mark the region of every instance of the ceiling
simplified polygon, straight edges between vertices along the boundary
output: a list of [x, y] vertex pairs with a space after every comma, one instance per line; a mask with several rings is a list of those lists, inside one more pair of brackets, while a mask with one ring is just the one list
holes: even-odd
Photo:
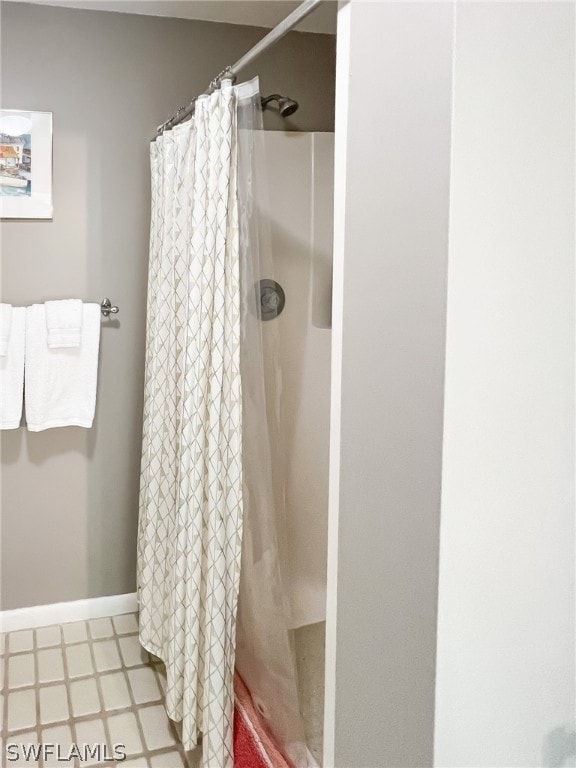
[[[272, 28], [301, 3], [288, 0], [24, 0], [31, 3], [77, 8], [201, 20]], [[327, 0], [296, 27], [300, 31], [317, 32], [335, 34], [336, 26], [337, 2], [333, 0]], [[1, 0], [5, 2], [17, 2], [23, 0]]]

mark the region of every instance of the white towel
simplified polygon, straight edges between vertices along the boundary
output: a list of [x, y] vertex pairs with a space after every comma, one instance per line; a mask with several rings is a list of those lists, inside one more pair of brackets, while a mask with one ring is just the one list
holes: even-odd
[[100, 306], [96, 304], [82, 304], [82, 337], [80, 346], [75, 348], [50, 349], [47, 344], [46, 309], [42, 303], [26, 308], [26, 373], [25, 394], [27, 427], [31, 431], [39, 431], [55, 427], [74, 426], [90, 428], [93, 422], [96, 399], [99, 340], [100, 336]]
[[47, 343], [50, 348], [70, 348], [79, 347], [81, 342], [83, 305], [82, 301], [78, 299], [66, 299], [68, 300], [49, 301], [45, 302], [47, 331]]
[[11, 314], [11, 327], [6, 355], [0, 357], [0, 429], [17, 429], [20, 425], [22, 413], [25, 348], [25, 329], [26, 309], [22, 307], [13, 307]]
[[3, 303], [0, 303], [0, 356], [5, 356], [7, 353], [9, 340], [10, 336], [12, 316], [12, 305]]

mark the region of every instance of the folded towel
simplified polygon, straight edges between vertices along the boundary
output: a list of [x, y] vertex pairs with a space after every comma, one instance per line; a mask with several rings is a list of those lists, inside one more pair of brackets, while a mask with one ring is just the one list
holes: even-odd
[[9, 340], [10, 336], [12, 316], [12, 305], [3, 303], [0, 303], [0, 356], [5, 356], [7, 353]]
[[27, 428], [32, 431], [39, 431], [54, 427], [77, 426], [88, 428], [92, 426], [95, 409], [100, 329], [100, 306], [96, 304], [82, 304], [82, 336], [80, 346], [74, 348], [52, 349], [47, 346], [46, 308], [42, 303], [26, 308], [26, 377], [25, 392]]
[[83, 303], [78, 299], [70, 299], [66, 300], [50, 301], [45, 302], [48, 348], [70, 348], [79, 347], [81, 342]]
[[13, 307], [11, 313], [11, 327], [6, 354], [0, 358], [0, 429], [14, 429], [19, 428], [22, 414], [25, 347], [25, 327], [26, 309], [22, 307]]

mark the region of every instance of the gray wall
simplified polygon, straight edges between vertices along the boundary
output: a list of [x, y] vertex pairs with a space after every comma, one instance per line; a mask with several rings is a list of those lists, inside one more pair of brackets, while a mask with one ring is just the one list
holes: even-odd
[[452, 5], [448, 3], [352, 3], [339, 12], [336, 132], [332, 435], [327, 650], [325, 765], [340, 768], [394, 768], [432, 765], [438, 550], [441, 475], [452, 70]]
[[[226, 65], [234, 61], [265, 33], [262, 29], [170, 19], [17, 4], [2, 5], [2, 103], [3, 107], [53, 111], [54, 123], [54, 219], [50, 222], [2, 222], [2, 300], [19, 305], [70, 295], [96, 301], [107, 295], [122, 308], [118, 321], [103, 324], [96, 423], [91, 432], [74, 427], [29, 434], [25, 429], [2, 433], [2, 500], [1, 605], [3, 609], [129, 592], [135, 589], [135, 539], [137, 518], [149, 208], [148, 141], [158, 123], [200, 91]], [[293, 32], [259, 60], [248, 76], [260, 73], [262, 92], [284, 92], [300, 101], [301, 108], [285, 126], [294, 130], [333, 130], [334, 37]], [[285, 124], [272, 114], [266, 118], [268, 128], [279, 129]]]

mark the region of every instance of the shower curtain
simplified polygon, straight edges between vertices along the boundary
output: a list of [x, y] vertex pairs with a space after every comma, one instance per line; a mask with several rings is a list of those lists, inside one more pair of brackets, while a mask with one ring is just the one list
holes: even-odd
[[233, 677], [235, 664], [250, 690], [261, 716], [287, 755], [300, 768], [307, 762], [299, 713], [296, 678], [280, 558], [283, 499], [281, 481], [275, 478], [268, 424], [276, 409], [266, 400], [257, 285], [261, 276], [260, 251], [266, 240], [266, 228], [251, 206], [253, 140], [261, 118], [258, 80], [235, 87], [225, 80], [218, 92], [198, 98], [193, 119], [165, 133], [151, 145], [152, 210], [148, 296], [143, 436], [138, 546], [138, 585], [141, 645], [165, 662], [167, 674], [166, 707], [169, 717], [181, 725], [183, 746], [189, 751], [201, 741], [204, 768], [233, 768]]

